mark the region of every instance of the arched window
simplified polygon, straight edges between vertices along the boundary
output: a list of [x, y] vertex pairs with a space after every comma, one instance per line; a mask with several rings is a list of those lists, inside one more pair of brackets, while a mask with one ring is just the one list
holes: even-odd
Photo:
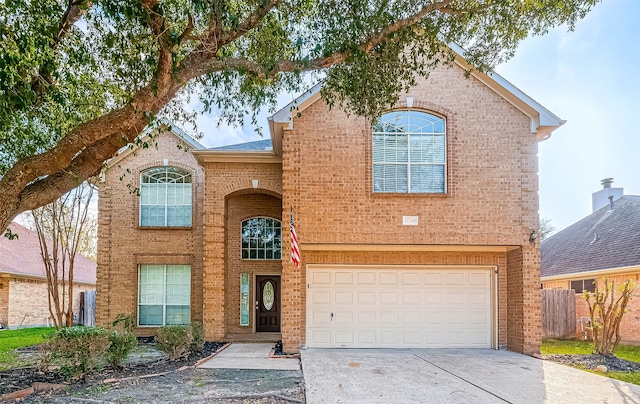
[[242, 222], [242, 259], [258, 260], [267, 259], [281, 260], [281, 223], [279, 220], [265, 217], [253, 217]]
[[192, 220], [192, 177], [190, 173], [182, 169], [174, 167], [156, 167], [143, 172], [141, 176], [140, 199], [140, 226], [183, 227], [191, 226]]
[[377, 193], [446, 193], [446, 126], [443, 118], [423, 112], [412, 110], [400, 110], [383, 114], [373, 125], [373, 191]]

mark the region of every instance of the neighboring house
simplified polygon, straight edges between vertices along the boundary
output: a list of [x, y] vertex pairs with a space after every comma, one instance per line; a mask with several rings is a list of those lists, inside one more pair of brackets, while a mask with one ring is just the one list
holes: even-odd
[[[49, 310], [47, 281], [37, 233], [13, 221], [9, 227], [19, 238], [11, 240], [5, 237], [0, 237], [0, 324], [6, 328], [16, 328], [26, 326], [44, 326], [53, 324]], [[89, 290], [95, 290], [96, 278], [96, 263], [77, 253], [74, 263], [74, 280], [73, 313], [77, 316], [80, 305], [80, 293]]]
[[[593, 213], [547, 239], [541, 242], [541, 271], [543, 288], [552, 289], [574, 289], [576, 293], [576, 321], [589, 315], [588, 307], [581, 291], [586, 290], [591, 292], [595, 290], [595, 281], [606, 278], [620, 285], [627, 280], [631, 280], [640, 286], [640, 196], [623, 195], [623, 188], [611, 188], [612, 178], [602, 179], [603, 189], [592, 195]], [[630, 300], [627, 312], [624, 316], [620, 329], [622, 340], [629, 342], [640, 342], [640, 299], [635, 297]], [[577, 329], [577, 336], [582, 337], [582, 329], [579, 323]], [[616, 297], [619, 292], [615, 287]]]
[[[465, 79], [466, 61], [459, 56], [453, 66], [435, 69], [374, 123], [327, 106], [320, 98], [318, 85], [269, 118], [270, 140], [207, 150], [175, 128], [155, 138], [157, 146], [124, 151], [112, 160], [100, 186], [97, 315], [98, 325], [108, 325], [119, 312], [135, 315], [138, 335], [152, 335], [159, 325], [203, 322], [207, 341], [283, 340], [284, 350], [293, 353], [304, 347], [456, 347], [503, 348], [526, 353], [538, 352], [541, 338], [539, 247], [531, 235], [538, 227], [538, 187], [537, 144], [564, 122], [495, 73], [487, 75], [474, 71]], [[290, 212], [294, 216], [301, 257], [299, 268], [291, 262]]]

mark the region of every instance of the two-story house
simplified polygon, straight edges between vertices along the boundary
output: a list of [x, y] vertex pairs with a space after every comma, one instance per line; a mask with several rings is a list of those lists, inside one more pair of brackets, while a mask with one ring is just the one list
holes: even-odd
[[[206, 150], [174, 128], [156, 138], [157, 146], [123, 153], [112, 160], [100, 188], [97, 322], [105, 326], [119, 313], [135, 314], [138, 334], [152, 334], [158, 325], [203, 322], [207, 340], [283, 340], [284, 350], [293, 353], [304, 347], [456, 347], [503, 348], [525, 353], [538, 352], [541, 338], [539, 248], [535, 235], [538, 227], [537, 144], [564, 122], [498, 75], [474, 71], [465, 78], [466, 62], [459, 56], [452, 66], [439, 68], [401, 97], [396, 106], [372, 122], [326, 106], [315, 87], [269, 118], [270, 140]], [[292, 262], [290, 220], [293, 215], [301, 259], [299, 266]]]

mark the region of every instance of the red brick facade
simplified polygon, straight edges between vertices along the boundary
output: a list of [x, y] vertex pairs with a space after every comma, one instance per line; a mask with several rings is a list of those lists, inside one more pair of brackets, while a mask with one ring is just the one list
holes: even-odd
[[[247, 327], [239, 326], [239, 273], [250, 272], [253, 295], [255, 274], [282, 274], [281, 332], [285, 351], [294, 352], [306, 344], [306, 266], [310, 264], [415, 265], [491, 265], [497, 269], [497, 346], [524, 353], [539, 352], [540, 334], [539, 250], [537, 242], [529, 243], [529, 233], [538, 227], [537, 138], [531, 131], [531, 119], [476, 78], [465, 78], [461, 67], [439, 68], [400, 99], [397, 108], [407, 108], [407, 97], [412, 98], [412, 109], [433, 113], [446, 118], [447, 158], [446, 194], [377, 194], [372, 190], [372, 122], [329, 108], [320, 100], [306, 107], [273, 145], [282, 145], [281, 158], [267, 159], [240, 158], [235, 163], [221, 158], [216, 163], [198, 155], [202, 169], [191, 155], [175, 148], [176, 136], [160, 136], [158, 149], [151, 148], [123, 158], [108, 171], [100, 192], [100, 231], [98, 265], [98, 322], [104, 325], [121, 312], [136, 313], [138, 263], [189, 263], [192, 267], [192, 320], [203, 320], [208, 340], [221, 340], [232, 334], [254, 334], [253, 318]], [[138, 198], [128, 192], [127, 183], [138, 186], [140, 171], [162, 163], [166, 157], [170, 164], [186, 168], [194, 174], [193, 225], [190, 229], [143, 229], [138, 226]], [[240, 222], [256, 215], [283, 220], [282, 261], [249, 261], [240, 259]], [[290, 263], [289, 210], [293, 208], [302, 257], [300, 270]], [[402, 216], [418, 216], [418, 226], [402, 226]], [[128, 168], [131, 173], [123, 181], [118, 179]], [[142, 334], [153, 330], [139, 329]]]

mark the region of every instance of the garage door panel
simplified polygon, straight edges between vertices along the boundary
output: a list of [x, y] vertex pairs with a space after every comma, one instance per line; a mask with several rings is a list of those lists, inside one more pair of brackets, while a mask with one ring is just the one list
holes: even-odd
[[376, 274], [373, 272], [358, 272], [357, 275], [357, 283], [360, 285], [372, 285], [376, 284]]
[[338, 311], [336, 312], [335, 313], [335, 323], [338, 324], [345, 324], [349, 325], [353, 324], [354, 320], [354, 317], [353, 312], [342, 312]]
[[316, 305], [323, 304], [330, 304], [331, 302], [331, 293], [328, 291], [320, 291], [312, 290], [308, 293], [310, 293], [311, 299], [312, 304]]
[[307, 296], [308, 311], [307, 334], [307, 346], [315, 347], [491, 347], [492, 325], [492, 313], [491, 272], [488, 268], [476, 269], [436, 269], [406, 270], [399, 267], [371, 270], [364, 268], [353, 269], [346, 267], [332, 270], [310, 268], [307, 277], [310, 281]]
[[335, 275], [335, 284], [340, 285], [346, 284], [350, 285], [353, 284], [353, 273], [351, 272], [336, 272]]
[[398, 284], [398, 274], [394, 272], [381, 272], [380, 275], [380, 284], [383, 285], [394, 285]]
[[352, 304], [353, 302], [353, 292], [351, 291], [342, 291], [340, 292], [335, 292], [335, 296], [334, 300], [336, 304]]

